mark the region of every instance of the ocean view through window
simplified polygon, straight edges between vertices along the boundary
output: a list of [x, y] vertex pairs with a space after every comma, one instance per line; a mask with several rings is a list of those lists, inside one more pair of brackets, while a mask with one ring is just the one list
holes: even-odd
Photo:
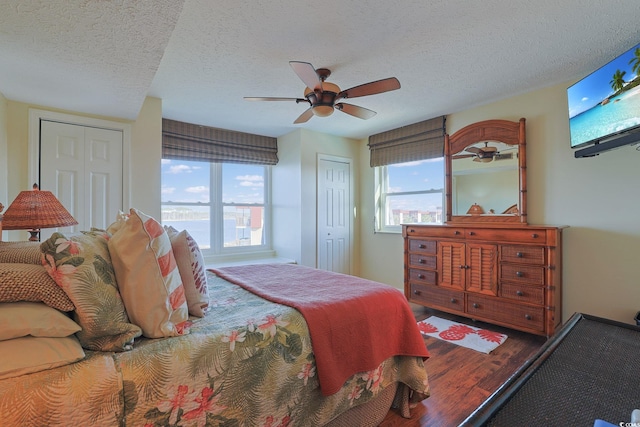
[[439, 158], [380, 166], [375, 168], [375, 189], [376, 219], [375, 223], [376, 231], [389, 232], [401, 232], [400, 225], [408, 223], [439, 224], [443, 223], [444, 171], [444, 158]]
[[215, 163], [162, 159], [162, 185], [161, 220], [163, 225], [171, 226], [178, 230], [187, 230], [196, 241], [205, 255], [216, 255], [269, 249], [268, 208], [269, 167], [262, 165], [227, 163]]

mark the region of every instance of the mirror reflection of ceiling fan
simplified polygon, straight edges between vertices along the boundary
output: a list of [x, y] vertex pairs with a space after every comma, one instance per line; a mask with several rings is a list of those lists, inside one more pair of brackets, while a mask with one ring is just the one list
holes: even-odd
[[454, 159], [469, 158], [473, 158], [473, 161], [486, 163], [495, 160], [509, 159], [513, 158], [513, 153], [504, 153], [504, 151], [516, 149], [518, 147], [510, 147], [500, 151], [494, 146], [489, 146], [487, 140], [484, 147], [470, 146], [468, 147], [460, 154], [452, 156]]
[[374, 116], [377, 112], [351, 104], [337, 101], [345, 99], [371, 95], [399, 89], [400, 84], [396, 77], [392, 77], [367, 83], [344, 90], [340, 89], [337, 85], [326, 81], [332, 72], [328, 69], [324, 68], [315, 69], [309, 62], [291, 61], [289, 63], [293, 70], [307, 87], [304, 92], [304, 98], [258, 97], [245, 97], [244, 100], [257, 101], [284, 101], [307, 102], [309, 106], [294, 122], [294, 124], [304, 123], [313, 116], [326, 117], [332, 114], [335, 109], [361, 119], [368, 119]]

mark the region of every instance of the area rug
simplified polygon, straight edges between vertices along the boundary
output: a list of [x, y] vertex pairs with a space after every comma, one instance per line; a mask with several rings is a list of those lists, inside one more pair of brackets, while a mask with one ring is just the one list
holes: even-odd
[[500, 345], [507, 339], [507, 335], [463, 324], [440, 318], [435, 316], [432, 316], [424, 320], [418, 322], [419, 329], [423, 335], [432, 337], [449, 342], [484, 353], [489, 353]]

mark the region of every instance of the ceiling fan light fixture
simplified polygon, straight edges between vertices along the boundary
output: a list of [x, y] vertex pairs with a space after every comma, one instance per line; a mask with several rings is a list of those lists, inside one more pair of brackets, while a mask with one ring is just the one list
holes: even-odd
[[330, 116], [333, 112], [334, 110], [333, 106], [327, 105], [316, 105], [312, 107], [313, 114], [319, 117], [326, 117]]

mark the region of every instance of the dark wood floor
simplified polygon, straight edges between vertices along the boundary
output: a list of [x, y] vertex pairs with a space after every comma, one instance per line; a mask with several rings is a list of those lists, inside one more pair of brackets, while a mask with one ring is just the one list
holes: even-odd
[[425, 363], [429, 378], [431, 396], [412, 409], [412, 419], [404, 419], [392, 409], [386, 417], [380, 427], [415, 427], [419, 426], [440, 427], [457, 426], [464, 420], [529, 358], [535, 354], [545, 341], [545, 338], [459, 317], [411, 304], [417, 320], [421, 320], [432, 315], [507, 334], [509, 338], [489, 355], [430, 337], [425, 337], [425, 341], [430, 352], [431, 356]]

